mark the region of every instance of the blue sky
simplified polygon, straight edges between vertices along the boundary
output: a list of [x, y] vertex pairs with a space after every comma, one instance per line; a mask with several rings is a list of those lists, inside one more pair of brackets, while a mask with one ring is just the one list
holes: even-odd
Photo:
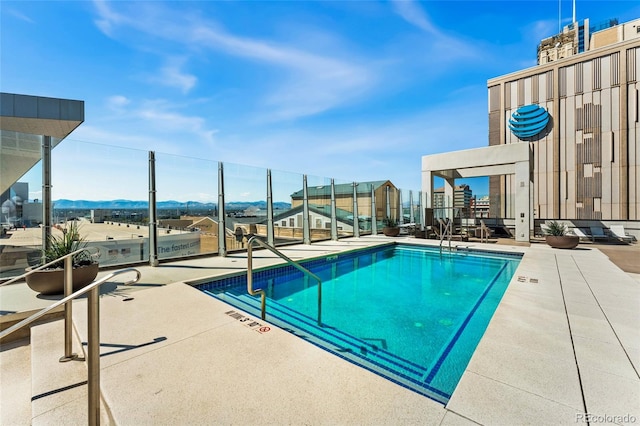
[[[0, 91], [85, 100], [85, 121], [68, 139], [248, 165], [333, 178], [343, 181], [391, 180], [397, 187], [419, 190], [422, 155], [487, 146], [487, 79], [536, 65], [536, 45], [571, 19], [571, 0], [510, 1], [348, 1], [330, 2], [210, 1], [178, 2], [4, 1], [0, 2], [1, 46]], [[612, 17], [624, 22], [640, 17], [640, 1], [577, 1], [577, 18], [598, 22]], [[471, 185], [477, 195], [487, 193], [485, 180]], [[78, 198], [92, 199], [91, 195], [68, 190]], [[139, 198], [121, 187], [122, 198]]]

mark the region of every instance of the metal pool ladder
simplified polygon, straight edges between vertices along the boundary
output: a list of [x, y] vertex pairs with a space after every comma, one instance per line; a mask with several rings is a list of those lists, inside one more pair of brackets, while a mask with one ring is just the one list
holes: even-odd
[[316, 280], [318, 283], [318, 316], [317, 320], [318, 326], [322, 326], [321, 319], [322, 282], [320, 278], [305, 268], [301, 266], [285, 255], [260, 239], [255, 235], [248, 240], [247, 255], [248, 262], [247, 273], [247, 290], [250, 295], [261, 295], [261, 316], [262, 320], [265, 320], [266, 307], [266, 293], [264, 289], [253, 290], [253, 256], [252, 254], [254, 242], [262, 247], [269, 250], [305, 274]]

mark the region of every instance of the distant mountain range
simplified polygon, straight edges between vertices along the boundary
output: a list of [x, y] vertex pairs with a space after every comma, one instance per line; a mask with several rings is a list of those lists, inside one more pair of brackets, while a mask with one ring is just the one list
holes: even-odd
[[[121, 200], [123, 199], [98, 201], [61, 199], [53, 202], [54, 209], [75, 210], [108, 209], [106, 210], [148, 209], [148, 201]], [[170, 200], [157, 202], [157, 209], [178, 209], [201, 210], [215, 209], [218, 203], [204, 203], [193, 201], [182, 202]], [[225, 203], [225, 209], [230, 210], [244, 210], [250, 207], [255, 207], [262, 210], [267, 208], [266, 201], [243, 202], [236, 201]], [[273, 202], [274, 209], [289, 209], [291, 205], [285, 202]]]

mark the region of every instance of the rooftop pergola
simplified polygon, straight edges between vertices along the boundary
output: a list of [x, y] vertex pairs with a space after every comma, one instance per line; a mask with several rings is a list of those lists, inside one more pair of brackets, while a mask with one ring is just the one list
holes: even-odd
[[516, 183], [515, 200], [515, 209], [517, 217], [515, 219], [516, 241], [529, 241], [530, 222], [533, 217], [530, 199], [532, 152], [528, 143], [513, 144], [494, 146], [422, 156], [422, 192], [429, 195], [426, 198], [425, 207], [429, 208], [433, 207], [434, 177], [437, 176], [443, 178], [445, 182], [445, 197], [453, 201], [455, 183], [455, 179], [476, 177], [514, 174]]

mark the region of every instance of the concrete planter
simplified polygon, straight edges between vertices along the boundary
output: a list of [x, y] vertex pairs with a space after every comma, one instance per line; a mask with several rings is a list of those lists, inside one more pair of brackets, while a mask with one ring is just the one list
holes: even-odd
[[383, 227], [382, 231], [385, 236], [394, 237], [398, 236], [400, 232], [400, 228], [398, 227]]
[[[45, 269], [34, 273], [26, 277], [26, 282], [31, 289], [44, 295], [64, 294], [64, 269]], [[89, 265], [73, 268], [73, 290], [74, 292], [84, 287], [94, 281], [97, 275], [99, 268], [98, 263], [93, 263]], [[27, 268], [28, 272], [31, 268]]]
[[545, 238], [547, 244], [553, 248], [566, 249], [573, 249], [578, 245], [579, 241], [579, 236], [570, 235], [558, 236], [547, 235]]

